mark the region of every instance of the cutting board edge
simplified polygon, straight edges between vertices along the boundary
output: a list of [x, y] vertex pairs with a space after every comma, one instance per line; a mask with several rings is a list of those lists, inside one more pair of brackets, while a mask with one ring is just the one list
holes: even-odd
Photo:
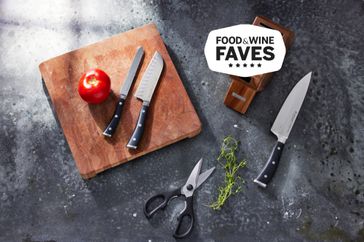
[[[72, 148], [71, 147], [68, 142], [67, 138], [65, 136], [64, 138], [71, 152], [74, 161], [76, 166], [77, 166], [79, 173], [83, 179], [90, 179], [112, 167], [115, 167], [125, 163], [131, 161], [144, 155], [150, 153], [178, 142], [185, 139], [194, 137], [201, 133], [202, 129], [202, 124], [200, 120], [196, 111], [197, 110], [194, 110], [198, 121], [198, 125], [196, 129], [187, 134], [169, 142], [161, 146], [158, 146], [151, 150], [144, 152], [142, 152], [135, 156], [130, 159], [125, 159], [120, 161], [116, 163], [111, 166], [106, 166], [102, 168], [83, 173], [81, 167], [78, 166], [78, 163], [73, 156]], [[50, 107], [52, 113], [55, 119], [58, 126], [59, 127], [63, 130], [62, 123], [60, 122], [59, 121], [57, 112], [55, 110], [52, 98], [53, 97], [48, 94], [48, 88], [43, 76], [41, 76], [41, 83], [42, 81], [44, 91]]]
[[[144, 151], [134, 156], [130, 157], [126, 157], [117, 162], [94, 169], [92, 166], [87, 168], [80, 166], [80, 162], [75, 159], [74, 151], [68, 140], [66, 132], [62, 132], [73, 157], [75, 163], [82, 178], [87, 179], [94, 177], [99, 173], [139, 157], [154, 151], [165, 147], [176, 142], [178, 142], [187, 138], [191, 138], [197, 135], [201, 132], [202, 127], [200, 119], [185, 88], [177, 70], [172, 60], [172, 70], [176, 73], [177, 77], [182, 84], [183, 90], [188, 98], [189, 105], [191, 105], [195, 114], [195, 118], [197, 118], [191, 132], [186, 133], [178, 138], [165, 143], [163, 145], [155, 147], [145, 152]], [[44, 61], [39, 64], [39, 69], [41, 73], [41, 79], [44, 85], [44, 89], [47, 93], [54, 88], [51, 81], [52, 75], [50, 71], [50, 68], [55, 60], [71, 53], [87, 48], [91, 47], [100, 43], [114, 38], [118, 38], [118, 36], [125, 33], [124, 31], [123, 33], [117, 34], [101, 41], [94, 43], [88, 45], [78, 49], [73, 50], [63, 54]], [[59, 127], [64, 131], [63, 122], [61, 122], [56, 111], [55, 103], [55, 99], [54, 95], [50, 95], [46, 95], [49, 102], [50, 107], [53, 114]], [[169, 59], [171, 59], [167, 48], [159, 32], [157, 26], [153, 22], [125, 32], [127, 32], [148, 27], [154, 29], [161, 41], [161, 47], [165, 50], [167, 54]]]
[[[62, 126], [62, 122], [59, 121], [59, 119], [58, 115], [56, 111], [53, 103], [54, 103], [53, 99], [51, 95], [49, 95], [49, 91], [46, 83], [44, 79], [44, 76], [41, 76], [41, 80], [45, 94], [47, 99], [52, 113], [57, 125], [62, 131], [63, 136], [66, 143], [71, 154], [78, 171], [79, 171], [80, 175], [82, 169], [78, 164], [78, 163], [75, 159], [73, 153], [74, 152], [72, 147], [69, 143], [65, 133], [64, 132], [64, 127]], [[96, 173], [92, 175], [90, 174], [94, 172], [94, 171], [88, 173], [88, 176], [90, 176], [90, 178], [96, 175]]]
[[[194, 137], [201, 133], [202, 129], [202, 125], [200, 121], [199, 125], [196, 130], [194, 130], [191, 132], [187, 134], [169, 142], [161, 146], [158, 146], [152, 149], [145, 152], [138, 153], [136, 156], [131, 157], [131, 159], [126, 159], [112, 165], [111, 167], [116, 167], [123, 164], [136, 159], [146, 154], [148, 154], [155, 151], [173, 144], [185, 139]], [[109, 170], [110, 167], [104, 167], [103, 168], [91, 171], [92, 172], [82, 173], [79, 169], [79, 173], [83, 179], [90, 179], [103, 172], [107, 170]]]

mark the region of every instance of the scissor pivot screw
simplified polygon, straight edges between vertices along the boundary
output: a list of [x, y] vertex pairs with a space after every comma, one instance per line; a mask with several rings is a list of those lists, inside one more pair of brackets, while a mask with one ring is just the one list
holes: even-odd
[[189, 184], [187, 187], [187, 190], [191, 191], [192, 189], [193, 191], [193, 185]]

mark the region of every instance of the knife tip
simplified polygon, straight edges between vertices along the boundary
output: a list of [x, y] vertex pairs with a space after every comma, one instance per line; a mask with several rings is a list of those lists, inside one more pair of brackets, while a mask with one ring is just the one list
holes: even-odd
[[309, 77], [309, 81], [310, 80], [313, 72], [311, 70], [310, 72], [305, 75]]

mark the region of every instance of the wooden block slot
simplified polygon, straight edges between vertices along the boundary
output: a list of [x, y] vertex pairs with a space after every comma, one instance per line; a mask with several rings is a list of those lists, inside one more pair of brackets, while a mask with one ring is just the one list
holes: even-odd
[[[262, 75], [258, 75], [250, 77], [246, 77], [230, 76], [232, 81], [232, 82], [225, 96], [224, 104], [230, 108], [240, 113], [245, 113], [250, 105], [257, 92], [262, 91], [265, 87], [269, 83], [273, 73], [266, 73]], [[280, 25], [265, 17], [261, 16], [257, 16], [253, 21], [253, 25], [257, 25], [276, 30], [280, 31], [287, 49], [291, 46], [294, 37], [294, 33], [288, 29]]]

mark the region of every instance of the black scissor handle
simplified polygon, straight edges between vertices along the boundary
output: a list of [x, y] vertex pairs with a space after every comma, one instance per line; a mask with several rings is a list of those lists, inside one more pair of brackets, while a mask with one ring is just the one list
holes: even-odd
[[[193, 196], [191, 196], [186, 198], [186, 206], [185, 208], [178, 217], [177, 219], [178, 221], [177, 227], [173, 235], [176, 239], [181, 239], [187, 236], [192, 230], [194, 223], [193, 201]], [[185, 230], [186, 231], [180, 231], [182, 227], [182, 224], [185, 219], [189, 219], [189, 224]]]
[[[157, 194], [153, 196], [147, 200], [144, 206], [144, 213], [147, 218], [149, 218], [160, 209], [164, 209], [167, 205], [170, 199], [174, 197], [182, 195], [181, 194], [181, 190], [179, 187], [178, 189], [168, 192]], [[161, 199], [161, 202], [154, 207], [155, 208], [150, 208], [152, 203], [158, 200]]]

